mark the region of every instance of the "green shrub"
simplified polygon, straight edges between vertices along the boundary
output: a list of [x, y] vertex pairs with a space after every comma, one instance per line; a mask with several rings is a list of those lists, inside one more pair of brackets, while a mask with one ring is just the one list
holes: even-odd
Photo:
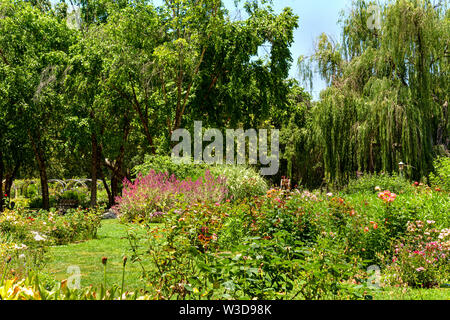
[[441, 189], [446, 191], [450, 191], [450, 157], [442, 157], [437, 159], [436, 159], [434, 163], [435, 169], [436, 172], [430, 174], [430, 182], [435, 186], [441, 188]]
[[29, 184], [24, 191], [24, 196], [28, 198], [31, 198], [35, 196], [38, 196], [38, 188], [36, 184]]
[[410, 192], [414, 189], [411, 184], [410, 181], [405, 178], [394, 173], [393, 175], [385, 174], [366, 174], [361, 177], [357, 179], [351, 180], [345, 189], [345, 193], [353, 194], [356, 193], [376, 193], [382, 190], [388, 190], [397, 194], [405, 193]]
[[90, 199], [89, 194], [87, 191], [83, 191], [82, 189], [74, 189], [72, 190], [68, 190], [63, 193], [57, 197], [58, 201], [65, 200], [72, 200], [76, 201], [78, 207], [79, 206], [84, 207], [88, 207]]
[[[40, 196], [35, 196], [30, 199], [28, 203], [28, 208], [33, 209], [42, 209], [43, 207], [43, 203], [42, 196], [38, 195]], [[51, 195], [50, 195], [49, 199], [49, 203], [51, 208], [55, 208], [57, 204], [58, 200], [57, 201], [57, 196]]]
[[202, 164], [187, 163], [185, 162], [175, 163], [170, 156], [162, 156], [146, 155], [143, 164], [138, 165], [133, 168], [133, 174], [137, 175], [140, 173], [144, 176], [148, 175], [152, 169], [157, 173], [168, 173], [169, 176], [174, 175], [180, 180], [184, 180], [188, 178], [195, 180], [199, 177], [203, 175], [207, 166]]
[[226, 184], [228, 191], [228, 199], [237, 200], [255, 196], [259, 196], [265, 194], [268, 189], [268, 185], [265, 179], [253, 168], [244, 166], [218, 165], [209, 167], [211, 172], [215, 177], [221, 176], [226, 178]]

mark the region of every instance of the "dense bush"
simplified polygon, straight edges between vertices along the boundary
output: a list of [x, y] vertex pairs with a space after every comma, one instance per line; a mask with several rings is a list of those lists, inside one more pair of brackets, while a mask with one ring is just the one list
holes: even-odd
[[313, 194], [272, 190], [267, 195], [236, 202], [194, 204], [171, 210], [165, 217], [162, 225], [150, 230], [149, 243], [144, 245], [145, 251], [141, 251], [136, 246], [133, 252], [143, 252], [139, 259], [149, 259], [157, 265], [147, 275], [156, 299], [184, 298], [203, 299], [291, 299], [295, 298], [312, 299], [362, 299], [365, 286], [364, 273], [360, 273], [363, 260], [356, 255], [349, 255], [345, 247], [336, 242], [333, 234], [322, 235], [321, 214], [315, 212], [312, 208], [324, 208], [324, 203]]
[[228, 198], [232, 200], [237, 200], [265, 194], [268, 189], [268, 185], [265, 179], [253, 168], [244, 166], [218, 165], [214, 166], [210, 166], [209, 168], [212, 174], [217, 177], [221, 176], [226, 178], [226, 184], [228, 191]]
[[90, 200], [89, 196], [89, 192], [90, 191], [86, 190], [72, 189], [74, 190], [68, 190], [62, 193], [57, 196], [57, 201], [59, 202], [62, 200], [73, 200], [76, 202], [76, 206], [87, 207], [89, 206], [89, 200]]
[[189, 178], [195, 180], [204, 174], [207, 165], [201, 164], [195, 164], [189, 160], [188, 158], [189, 162], [185, 161], [175, 162], [173, 160], [170, 156], [164, 156], [146, 155], [142, 164], [138, 165], [133, 168], [133, 173], [136, 175], [141, 174], [145, 176], [149, 174], [152, 170], [158, 173], [166, 173], [170, 176], [174, 175], [178, 179], [183, 180]]
[[435, 174], [433, 173], [430, 174], [430, 181], [433, 185], [442, 189], [446, 191], [450, 191], [450, 157], [441, 157], [441, 158], [436, 159], [434, 164], [435, 168]]
[[358, 179], [350, 180], [344, 191], [349, 194], [356, 193], [376, 193], [382, 190], [388, 190], [397, 194], [409, 192], [413, 190], [410, 182], [405, 178], [394, 173], [392, 175], [383, 173], [385, 174], [365, 174]]
[[[26, 203], [28, 204], [28, 208], [33, 209], [42, 209], [43, 205], [42, 198], [42, 196], [34, 196]], [[51, 208], [55, 208], [57, 206], [58, 200], [57, 196], [53, 195], [52, 194], [49, 198], [49, 203]]]

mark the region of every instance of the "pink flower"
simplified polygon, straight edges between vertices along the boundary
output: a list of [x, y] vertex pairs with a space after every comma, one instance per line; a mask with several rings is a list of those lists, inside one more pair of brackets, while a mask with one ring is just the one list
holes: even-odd
[[378, 194], [378, 198], [382, 199], [384, 202], [389, 203], [394, 202], [397, 196], [395, 193], [391, 193], [391, 192], [387, 190]]
[[418, 272], [425, 271], [425, 268], [424, 267], [420, 267], [415, 270]]

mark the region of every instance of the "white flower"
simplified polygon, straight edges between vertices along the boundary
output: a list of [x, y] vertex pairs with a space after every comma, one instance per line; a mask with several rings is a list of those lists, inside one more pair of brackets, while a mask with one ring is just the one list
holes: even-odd
[[381, 191], [381, 188], [378, 186], [376, 186], [375, 189], [375, 191]]
[[25, 259], [26, 258], [25, 254], [20, 254], [18, 258], [21, 259]]
[[15, 245], [14, 244], [14, 248], [17, 250], [27, 249], [27, 246], [23, 244], [19, 245], [21, 246]]
[[34, 236], [34, 240], [39, 241], [44, 241], [46, 240], [46, 236], [42, 235], [35, 231], [31, 231], [31, 232]]
[[328, 197], [332, 197], [333, 195], [331, 192], [326, 194]]

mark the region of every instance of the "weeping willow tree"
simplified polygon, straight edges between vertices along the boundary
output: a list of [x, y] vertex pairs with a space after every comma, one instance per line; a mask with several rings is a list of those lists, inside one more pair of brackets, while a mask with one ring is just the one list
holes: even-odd
[[406, 163], [406, 172], [409, 177], [418, 179], [429, 174], [433, 165], [433, 158], [437, 155], [449, 155], [449, 129], [448, 112], [450, 37], [450, 15], [447, 9], [448, 3], [443, 1], [437, 5], [428, 0], [405, 0], [389, 1], [381, 7], [381, 23], [378, 28], [370, 28], [368, 21], [372, 19], [374, 3], [358, 0], [353, 2], [351, 13], [342, 15], [343, 36], [340, 44], [332, 42], [326, 35], [322, 35], [317, 43], [315, 54], [307, 59], [300, 57], [300, 71], [305, 80], [310, 80], [313, 67], [330, 86], [321, 93], [320, 101], [311, 109], [311, 127], [310, 146], [320, 150], [325, 182], [341, 185], [358, 172], [392, 172], [398, 170], [399, 161]]

